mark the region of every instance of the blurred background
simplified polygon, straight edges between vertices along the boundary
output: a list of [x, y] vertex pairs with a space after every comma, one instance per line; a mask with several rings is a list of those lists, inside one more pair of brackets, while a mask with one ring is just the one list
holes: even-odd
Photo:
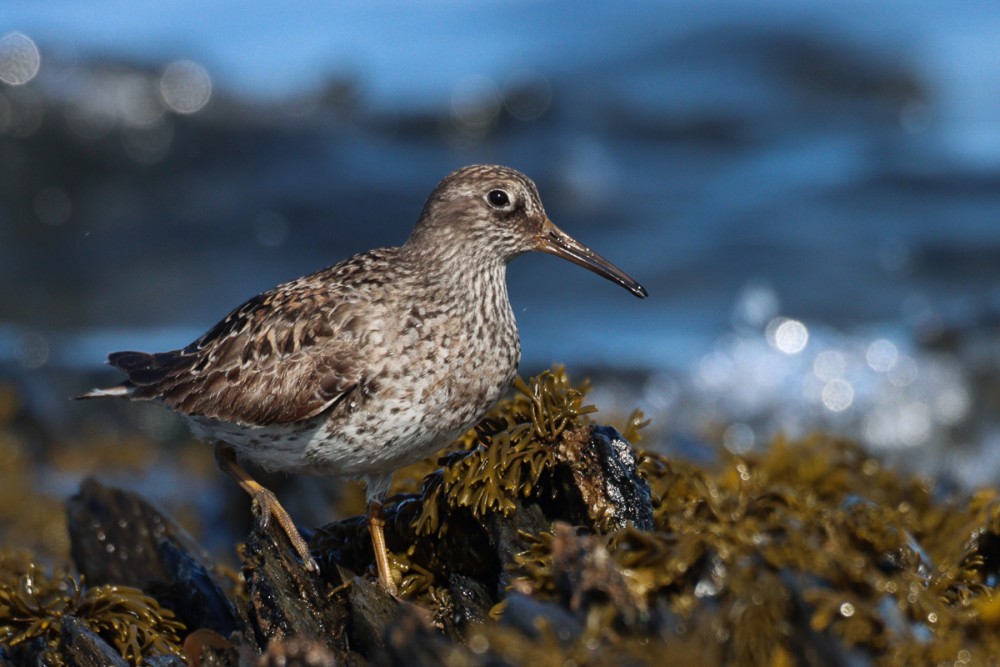
[[[17, 522], [35, 525], [18, 498], [40, 489], [56, 502], [74, 491], [82, 475], [96, 472], [170, 503], [184, 484], [194, 519], [211, 522], [218, 495], [235, 486], [212, 473], [210, 447], [189, 441], [179, 421], [155, 407], [70, 403], [66, 397], [118, 377], [100, 365], [113, 349], [163, 350], [184, 346], [248, 296], [367, 248], [403, 242], [432, 187], [450, 170], [475, 162], [508, 163], [535, 178], [553, 221], [636, 276], [651, 293], [645, 301], [550, 255], [519, 258], [508, 269], [512, 301], [521, 327], [526, 375], [561, 361], [575, 379], [593, 378], [593, 401], [611, 421], [640, 406], [652, 420], [645, 445], [683, 456], [708, 458], [716, 445], [738, 453], [765, 445], [778, 431], [797, 437], [819, 428], [859, 439], [886, 459], [936, 477], [946, 489], [996, 483], [1000, 464], [1000, 69], [997, 65], [1000, 5], [989, 0], [959, 3], [796, 0], [579, 4], [576, 0], [451, 2], [240, 3], [6, 0], [0, 16], [0, 474]], [[329, 519], [297, 479], [302, 500], [288, 508], [307, 525]], [[38, 542], [58, 549], [61, 527]]]

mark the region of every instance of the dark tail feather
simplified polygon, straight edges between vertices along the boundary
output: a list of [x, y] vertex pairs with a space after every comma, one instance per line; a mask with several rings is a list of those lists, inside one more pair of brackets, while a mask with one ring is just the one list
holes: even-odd
[[136, 368], [144, 368], [148, 367], [154, 363], [156, 355], [142, 352], [132, 351], [122, 351], [109, 354], [107, 363], [124, 371], [128, 372]]
[[111, 353], [108, 359], [108, 363], [124, 371], [128, 378], [129, 382], [139, 387], [155, 385], [161, 382], [177, 367], [184, 364], [187, 360], [184, 356], [176, 352], [171, 352], [152, 354], [130, 351]]
[[167, 377], [171, 371], [183, 362], [183, 357], [175, 352], [153, 354], [131, 351], [111, 353], [108, 358], [108, 364], [124, 371], [128, 379], [121, 384], [106, 388], [97, 388], [76, 397], [74, 399], [85, 399], [109, 397], [131, 397], [136, 389], [156, 385]]

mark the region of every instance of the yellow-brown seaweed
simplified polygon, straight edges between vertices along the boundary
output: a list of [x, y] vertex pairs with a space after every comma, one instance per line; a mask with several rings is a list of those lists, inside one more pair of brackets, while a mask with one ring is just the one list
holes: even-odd
[[157, 601], [136, 588], [110, 585], [86, 587], [81, 580], [59, 572], [51, 576], [31, 561], [26, 552], [2, 552], [0, 559], [0, 645], [12, 648], [40, 637], [47, 643], [46, 659], [54, 664], [64, 664], [58, 649], [60, 623], [64, 617], [71, 615], [79, 619], [88, 628], [114, 646], [133, 665], [140, 665], [145, 657], [164, 654], [181, 656], [180, 637], [185, 628], [168, 609], [162, 608]]

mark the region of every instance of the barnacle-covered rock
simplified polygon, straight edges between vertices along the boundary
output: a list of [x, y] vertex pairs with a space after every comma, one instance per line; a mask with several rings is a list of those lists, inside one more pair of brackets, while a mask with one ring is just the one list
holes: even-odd
[[[551, 514], [559, 514], [578, 523], [591, 525], [601, 531], [615, 530], [631, 525], [640, 530], [651, 530], [653, 526], [653, 509], [648, 481], [638, 474], [638, 455], [632, 445], [614, 428], [606, 425], [584, 425], [565, 435], [559, 443], [555, 468], [554, 497], [560, 500], [563, 507], [553, 510]], [[585, 510], [582, 515], [574, 516], [574, 511]], [[570, 498], [575, 501], [577, 493], [580, 499], [576, 502], [566, 502]]]

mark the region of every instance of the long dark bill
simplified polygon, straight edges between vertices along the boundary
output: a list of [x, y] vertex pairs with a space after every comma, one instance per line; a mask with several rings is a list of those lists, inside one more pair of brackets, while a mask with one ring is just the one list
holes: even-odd
[[648, 295], [646, 289], [622, 270], [592, 250], [581, 244], [560, 229], [547, 219], [539, 236], [539, 250], [566, 259], [587, 269], [625, 288], [639, 298], [644, 298]]

